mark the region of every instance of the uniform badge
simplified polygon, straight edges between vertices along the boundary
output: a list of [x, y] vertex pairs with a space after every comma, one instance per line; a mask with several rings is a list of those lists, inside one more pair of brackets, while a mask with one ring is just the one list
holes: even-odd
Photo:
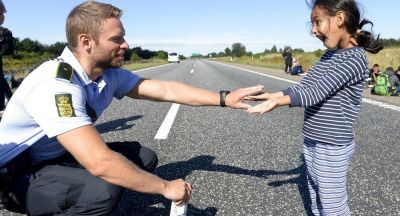
[[67, 93], [63, 93], [65, 94], [56, 94], [55, 96], [55, 100], [57, 108], [58, 114], [61, 117], [76, 117], [76, 116], [72, 102], [72, 95]]

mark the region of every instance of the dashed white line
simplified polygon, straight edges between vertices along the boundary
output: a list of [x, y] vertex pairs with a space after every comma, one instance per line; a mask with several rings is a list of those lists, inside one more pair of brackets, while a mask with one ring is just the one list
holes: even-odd
[[191, 74], [194, 73], [194, 69], [193, 68], [190, 72]]
[[173, 103], [165, 118], [158, 131], [156, 134], [154, 139], [167, 139], [169, 133], [173, 123], [176, 115], [179, 109], [180, 104]]

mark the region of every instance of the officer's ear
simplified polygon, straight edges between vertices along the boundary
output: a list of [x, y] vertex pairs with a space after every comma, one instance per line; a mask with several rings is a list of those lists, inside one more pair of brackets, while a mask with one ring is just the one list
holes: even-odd
[[92, 44], [91, 46], [91, 40], [90, 36], [89, 36], [86, 34], [80, 34], [78, 38], [78, 40], [79, 46], [80, 46], [86, 50], [86, 51], [90, 52], [90, 51], [92, 47], [91, 48]]

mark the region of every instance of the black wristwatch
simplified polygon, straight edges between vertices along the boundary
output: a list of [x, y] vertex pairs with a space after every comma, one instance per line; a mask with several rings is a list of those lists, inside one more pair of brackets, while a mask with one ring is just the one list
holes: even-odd
[[230, 92], [230, 91], [223, 90], [219, 92], [220, 94], [220, 106], [222, 107], [226, 107], [225, 101], [226, 97]]

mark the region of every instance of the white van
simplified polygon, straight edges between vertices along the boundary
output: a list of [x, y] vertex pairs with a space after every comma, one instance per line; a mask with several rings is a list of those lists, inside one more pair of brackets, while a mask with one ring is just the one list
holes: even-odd
[[174, 62], [178, 63], [180, 62], [179, 57], [180, 56], [176, 53], [169, 53], [168, 56], [168, 62], [171, 63], [176, 63]]

